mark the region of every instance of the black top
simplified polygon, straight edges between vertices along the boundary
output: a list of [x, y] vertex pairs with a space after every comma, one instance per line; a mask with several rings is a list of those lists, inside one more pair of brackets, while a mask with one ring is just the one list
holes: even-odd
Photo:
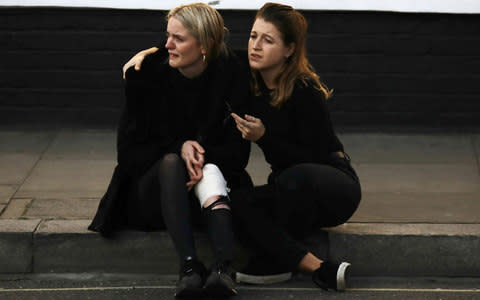
[[291, 98], [285, 102], [281, 108], [276, 108], [270, 105], [270, 92], [261, 81], [262, 95], [254, 97], [252, 104], [253, 116], [261, 119], [266, 129], [264, 135], [257, 142], [263, 151], [266, 159], [275, 174], [293, 165], [301, 163], [326, 163], [330, 160], [330, 152], [343, 151], [343, 146], [334, 132], [325, 98], [322, 92], [314, 88], [311, 84], [306, 85], [299, 81], [295, 85]]
[[201, 127], [201, 117], [206, 113], [206, 109], [209, 105], [210, 99], [206, 96], [207, 92], [208, 75], [209, 69], [207, 69], [198, 77], [191, 79], [184, 76], [177, 70], [173, 70], [169, 80], [170, 88], [166, 91], [170, 100], [168, 103], [169, 119], [172, 125], [176, 128], [179, 135], [187, 138], [194, 139], [197, 133], [197, 129]]

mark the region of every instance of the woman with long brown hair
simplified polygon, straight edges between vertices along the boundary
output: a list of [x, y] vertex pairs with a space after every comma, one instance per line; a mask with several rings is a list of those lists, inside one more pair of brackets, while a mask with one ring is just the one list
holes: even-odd
[[316, 228], [336, 226], [347, 221], [355, 211], [361, 198], [361, 190], [358, 178], [344, 152], [343, 146], [335, 134], [330, 118], [326, 102], [332, 93], [321, 81], [307, 60], [305, 44], [307, 25], [305, 18], [290, 6], [268, 2], [258, 11], [252, 28], [248, 45], [248, 57], [252, 75], [252, 87], [254, 95], [251, 114], [242, 117], [236, 114], [232, 114], [244, 139], [257, 143], [262, 150], [272, 170], [267, 185], [239, 190], [231, 195], [234, 218], [240, 224], [239, 231], [254, 251], [256, 255], [242, 272], [237, 273], [237, 281], [256, 283], [274, 281], [281, 272], [285, 275], [298, 270], [312, 274], [313, 281], [324, 289], [344, 290], [346, 286], [346, 276], [350, 264], [346, 262], [336, 263], [316, 256], [300, 241]]

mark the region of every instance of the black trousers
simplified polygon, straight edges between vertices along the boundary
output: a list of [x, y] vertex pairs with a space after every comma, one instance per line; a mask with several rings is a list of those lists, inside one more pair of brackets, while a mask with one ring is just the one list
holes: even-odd
[[171, 153], [158, 160], [138, 181], [138, 188], [131, 189], [131, 194], [125, 206], [126, 223], [128, 227], [143, 230], [150, 230], [167, 229], [181, 261], [189, 257], [197, 258], [193, 234], [193, 226], [206, 225], [210, 238], [215, 258], [219, 261], [230, 261], [232, 257], [232, 241], [233, 237], [230, 210], [223, 209], [213, 210], [206, 209], [202, 211], [198, 199], [192, 194], [187, 191], [186, 184], [188, 177], [185, 163], [179, 155]]
[[236, 191], [231, 195], [233, 212], [239, 239], [254, 251], [272, 258], [279, 264], [291, 270], [296, 270], [300, 261], [308, 252], [306, 246], [302, 244], [301, 240], [311, 233], [314, 228], [337, 226], [347, 221], [353, 214], [357, 208], [361, 197], [361, 188], [357, 177], [353, 169], [346, 172], [331, 165], [313, 164], [299, 164], [282, 171], [270, 184]]

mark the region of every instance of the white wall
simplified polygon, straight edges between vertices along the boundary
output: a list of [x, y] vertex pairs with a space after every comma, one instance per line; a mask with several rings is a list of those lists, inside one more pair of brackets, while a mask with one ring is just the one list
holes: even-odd
[[[316, 10], [363, 10], [386, 11], [411, 12], [465, 13], [480, 13], [480, 0], [277, 0], [279, 1], [272, 0], [272, 2], [279, 2], [291, 5], [297, 9]], [[142, 9], [167, 10], [183, 3], [200, 2], [208, 3], [218, 9], [251, 9], [255, 10], [261, 7], [267, 0], [219, 0], [215, 1], [189, 0], [0, 0], [0, 6], [48, 6], [81, 7], [116, 8], [133, 9]]]

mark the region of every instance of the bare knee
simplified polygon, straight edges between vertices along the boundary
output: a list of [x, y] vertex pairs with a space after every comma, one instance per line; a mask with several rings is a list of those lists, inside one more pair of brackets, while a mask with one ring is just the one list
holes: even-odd
[[214, 203], [214, 202], [220, 198], [220, 196], [211, 196], [213, 197], [209, 197], [203, 204], [203, 208], [205, 208], [209, 206]]
[[218, 195], [217, 196], [213, 196], [209, 198], [204, 202], [203, 207], [205, 209], [212, 210], [223, 209], [230, 210], [229, 200], [226, 196], [222, 196]]

